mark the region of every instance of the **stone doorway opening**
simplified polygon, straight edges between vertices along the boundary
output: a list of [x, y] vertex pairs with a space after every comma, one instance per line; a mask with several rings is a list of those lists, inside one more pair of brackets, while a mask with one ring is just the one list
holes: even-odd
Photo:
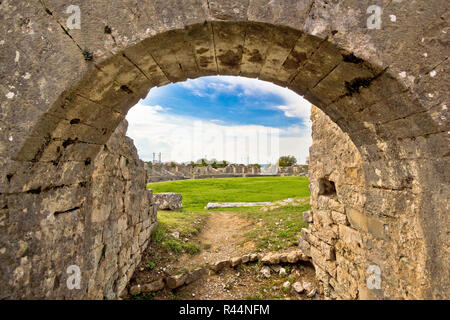
[[[148, 96], [129, 112], [127, 119], [129, 123], [129, 134], [137, 144], [138, 152], [147, 159], [148, 188], [152, 189], [154, 201], [158, 204], [158, 227], [131, 279], [126, 297], [132, 299], [152, 298], [157, 299], [209, 299], [282, 298], [303, 299], [321, 296], [313, 267], [309, 258], [297, 248], [301, 227], [308, 227], [302, 220], [302, 211], [310, 210], [308, 185], [303, 168], [309, 153], [311, 131], [309, 123], [311, 105], [293, 92], [266, 82], [239, 77], [206, 77], [151, 90]], [[277, 165], [280, 156], [290, 154], [302, 161], [296, 166], [283, 167], [269, 176], [261, 172], [261, 165]], [[233, 205], [250, 205], [250, 207], [229, 207], [221, 209], [219, 205]], [[170, 148], [154, 150], [144, 148], [161, 148], [161, 144]], [[183, 195], [183, 208], [179, 201]], [[219, 209], [212, 209], [214, 203]]]
[[[153, 224], [148, 196], [139, 195], [145, 184], [144, 180], [132, 186], [125, 177], [131, 165], [124, 156], [97, 158], [102, 150], [107, 152], [107, 142], [128, 111], [151, 87], [212, 74], [256, 77], [287, 87], [308, 99], [321, 110], [347, 135], [361, 155], [362, 186], [350, 183], [343, 186], [332, 176], [339, 201], [334, 202], [319, 196], [313, 203], [313, 225], [330, 227], [312, 229], [306, 246], [326, 291], [332, 297], [362, 298], [367, 297], [396, 298], [442, 297], [448, 290], [445, 251], [442, 245], [445, 241], [446, 201], [449, 186], [446, 174], [448, 149], [446, 124], [436, 120], [443, 108], [440, 103], [430, 105], [421, 93], [410, 89], [390, 67], [392, 61], [371, 51], [365, 54], [361, 42], [345, 42], [333, 28], [326, 37], [302, 28], [254, 19], [222, 21], [207, 18], [195, 22], [185, 17], [186, 21], [161, 27], [135, 41], [109, 41], [117, 46], [114, 50], [104, 50], [104, 40], [86, 39], [92, 48], [80, 55], [77, 36], [69, 38], [60, 28], [56, 15], [51, 18], [53, 29], [44, 36], [57, 39], [47, 53], [60, 50], [61, 63], [45, 64], [42, 58], [39, 62], [45, 75], [52, 75], [61, 82], [35, 78], [39, 86], [24, 85], [23, 96], [6, 95], [5, 109], [14, 111], [5, 114], [5, 122], [9, 124], [2, 160], [3, 191], [1, 195], [3, 220], [1, 238], [3, 248], [1, 258], [1, 297], [86, 298], [117, 297], [133, 272], [143, 247]], [[79, 265], [84, 280], [82, 290], [68, 291], [65, 285], [67, 265]], [[367, 270], [376, 265], [380, 271], [382, 287], [367, 288]], [[104, 175], [108, 160], [119, 161], [121, 170]], [[359, 181], [358, 168], [349, 167], [345, 175]], [[52, 11], [30, 6], [26, 9], [44, 15]], [[319, 184], [311, 181], [311, 194], [318, 194]], [[335, 260], [325, 253], [335, 249]], [[325, 163], [318, 171], [326, 171], [330, 166]], [[402, 60], [392, 51], [394, 61]], [[112, 37], [108, 31], [100, 37]]]

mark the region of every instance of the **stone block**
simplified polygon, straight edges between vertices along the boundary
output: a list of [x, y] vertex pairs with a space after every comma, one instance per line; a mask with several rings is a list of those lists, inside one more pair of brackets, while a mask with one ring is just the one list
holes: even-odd
[[347, 216], [344, 214], [337, 211], [332, 211], [331, 214], [332, 219], [334, 223], [339, 224], [348, 225], [348, 223]]
[[241, 264], [242, 262], [242, 258], [240, 257], [235, 257], [230, 260], [231, 263], [231, 267], [235, 267]]
[[227, 267], [230, 267], [231, 265], [231, 261], [229, 260], [220, 260], [222, 261], [218, 261], [211, 265], [211, 269], [216, 272], [218, 272]]
[[266, 255], [261, 259], [261, 262], [264, 264], [276, 264], [280, 263], [280, 254], [278, 253], [270, 253]]
[[172, 210], [181, 209], [182, 207], [182, 195], [178, 193], [175, 193], [171, 192], [169, 193], [157, 193], [153, 194], [153, 198], [155, 203], [158, 207], [159, 210]]
[[304, 211], [302, 215], [302, 218], [304, 222], [311, 223], [313, 222], [313, 216], [311, 211]]
[[143, 284], [141, 287], [141, 291], [142, 293], [146, 293], [155, 292], [163, 289], [165, 285], [164, 281], [162, 278], [146, 284]]
[[207, 274], [207, 269], [205, 268], [199, 268], [189, 273], [188, 274], [185, 283], [188, 284], [198, 280], [199, 279], [203, 276]]
[[179, 287], [186, 283], [185, 282], [187, 278], [187, 274], [183, 274], [179, 275], [176, 275], [166, 278], [166, 283], [168, 288], [170, 289], [174, 289]]
[[311, 246], [310, 251], [313, 264], [316, 264], [324, 270], [325, 270], [329, 273], [331, 277], [335, 278], [336, 276], [336, 263], [331, 261], [327, 261], [326, 257], [322, 254], [320, 250], [315, 248], [316, 247]]
[[359, 231], [356, 230], [350, 227], [342, 225], [339, 225], [339, 234], [340, 240], [344, 241], [343, 242], [352, 246], [361, 248], [363, 244], [362, 237]]
[[305, 240], [301, 237], [298, 237], [299, 248], [308, 256], [310, 256], [310, 244]]
[[375, 237], [381, 239], [385, 238], [384, 225], [380, 220], [367, 216], [357, 210], [352, 208], [348, 208], [347, 213], [348, 219], [352, 227], [371, 234]]

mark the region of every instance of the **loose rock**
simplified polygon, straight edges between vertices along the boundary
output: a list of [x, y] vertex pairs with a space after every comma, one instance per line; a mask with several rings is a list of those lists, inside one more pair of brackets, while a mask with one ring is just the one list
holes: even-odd
[[264, 266], [261, 270], [260, 272], [264, 277], [269, 278], [271, 274], [270, 268], [268, 266]]
[[153, 194], [153, 198], [155, 202], [158, 206], [158, 209], [163, 210], [170, 210], [181, 209], [182, 207], [182, 195], [178, 193], [174, 193], [170, 192], [172, 193], [155, 193]]
[[301, 293], [305, 291], [305, 290], [301, 283], [299, 282], [295, 282], [292, 286], [295, 291], [300, 294]]
[[185, 284], [189, 284], [197, 280], [207, 273], [207, 270], [204, 268], [199, 268], [193, 271], [188, 274], [186, 279]]
[[187, 278], [187, 275], [185, 274], [181, 274], [183, 275], [177, 275], [168, 277], [166, 280], [166, 281], [168, 288], [173, 289], [177, 288], [183, 285], [185, 282]]
[[269, 253], [261, 259], [261, 262], [264, 264], [278, 264], [280, 261], [280, 255], [276, 253]]
[[235, 267], [241, 264], [242, 262], [242, 258], [240, 257], [234, 257], [236, 258], [232, 258], [231, 261], [231, 267]]
[[315, 296], [317, 292], [317, 291], [315, 288], [311, 290], [307, 295], [308, 298], [311, 298]]
[[303, 284], [302, 285], [304, 289], [308, 292], [310, 292], [313, 288], [313, 287], [312, 283], [308, 282], [303, 282]]
[[163, 279], [159, 279], [150, 283], [142, 285], [141, 289], [141, 293], [148, 293], [158, 291], [163, 289], [165, 285]]
[[136, 286], [132, 286], [129, 291], [131, 295], [137, 295], [141, 293], [141, 286], [139, 285], [134, 285]]
[[218, 261], [211, 266], [211, 269], [216, 272], [218, 272], [225, 268], [225, 267], [229, 267], [231, 265], [231, 261], [229, 260], [221, 260], [223, 261]]

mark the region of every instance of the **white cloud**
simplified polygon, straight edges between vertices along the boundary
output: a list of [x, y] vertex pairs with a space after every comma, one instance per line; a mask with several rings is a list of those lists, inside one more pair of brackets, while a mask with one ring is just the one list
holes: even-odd
[[226, 126], [220, 121], [215, 120], [207, 121], [201, 121], [193, 117], [179, 116], [168, 113], [160, 106], [146, 106], [139, 103], [129, 111], [127, 117], [129, 124], [127, 135], [133, 139], [138, 150], [139, 155], [144, 161], [152, 160], [152, 153], [162, 153], [162, 161], [168, 161], [185, 162], [205, 157], [234, 162], [247, 163], [247, 159], [252, 163], [261, 163], [274, 162], [281, 155], [295, 155], [300, 163], [303, 163], [308, 155], [311, 142], [310, 131], [308, 127], [294, 126], [287, 128], [281, 129], [255, 125], [244, 125]]
[[[310, 109], [311, 103], [288, 88], [281, 87], [269, 82], [251, 78], [231, 76], [213, 76], [211, 77], [205, 77], [189, 80], [179, 84], [182, 86], [193, 91], [196, 95], [204, 97], [214, 97], [221, 93], [230, 93], [237, 92], [239, 88], [242, 90], [244, 95], [251, 97], [259, 97], [265, 94], [274, 94], [279, 96], [286, 102], [282, 105], [273, 107], [276, 109], [282, 110], [286, 117], [305, 119], [309, 119], [310, 115]], [[207, 89], [213, 89], [213, 93], [207, 93]]]

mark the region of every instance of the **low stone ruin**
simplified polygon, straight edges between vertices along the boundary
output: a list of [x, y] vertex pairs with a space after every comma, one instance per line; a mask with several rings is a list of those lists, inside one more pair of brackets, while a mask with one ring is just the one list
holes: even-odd
[[154, 196], [154, 201], [157, 205], [159, 210], [172, 210], [181, 209], [182, 207], [182, 195], [178, 193], [169, 192], [167, 193], [155, 193]]
[[[128, 291], [123, 292], [122, 296], [129, 294], [133, 295], [144, 294], [161, 290], [167, 287], [169, 289], [175, 289], [193, 282], [210, 273], [219, 273], [226, 268], [235, 268], [242, 264], [245, 264], [255, 262], [260, 263], [265, 266], [262, 270], [266, 267], [271, 266], [273, 267], [278, 266], [279, 268], [278, 273], [282, 269], [278, 264], [295, 264], [299, 262], [309, 262], [312, 260], [300, 250], [296, 249], [285, 252], [274, 252], [265, 254], [259, 253], [254, 253], [228, 259], [220, 260], [204, 267], [198, 268], [190, 272], [176, 275], [172, 275], [154, 280], [148, 283], [131, 286]], [[305, 288], [301, 291], [296, 291], [300, 293], [306, 290], [310, 296], [312, 292], [316, 293], [316, 288]], [[270, 277], [270, 269], [269, 271], [266, 277]]]
[[190, 179], [224, 178], [240, 177], [268, 176], [308, 176], [308, 166], [304, 165], [295, 165], [287, 167], [280, 167], [277, 165], [272, 165], [268, 167], [258, 167], [253, 165], [231, 164], [223, 168], [214, 168], [210, 165], [198, 167], [188, 164], [160, 163], [148, 164], [147, 162], [146, 169], [148, 176], [148, 182], [153, 182], [170, 181]]

